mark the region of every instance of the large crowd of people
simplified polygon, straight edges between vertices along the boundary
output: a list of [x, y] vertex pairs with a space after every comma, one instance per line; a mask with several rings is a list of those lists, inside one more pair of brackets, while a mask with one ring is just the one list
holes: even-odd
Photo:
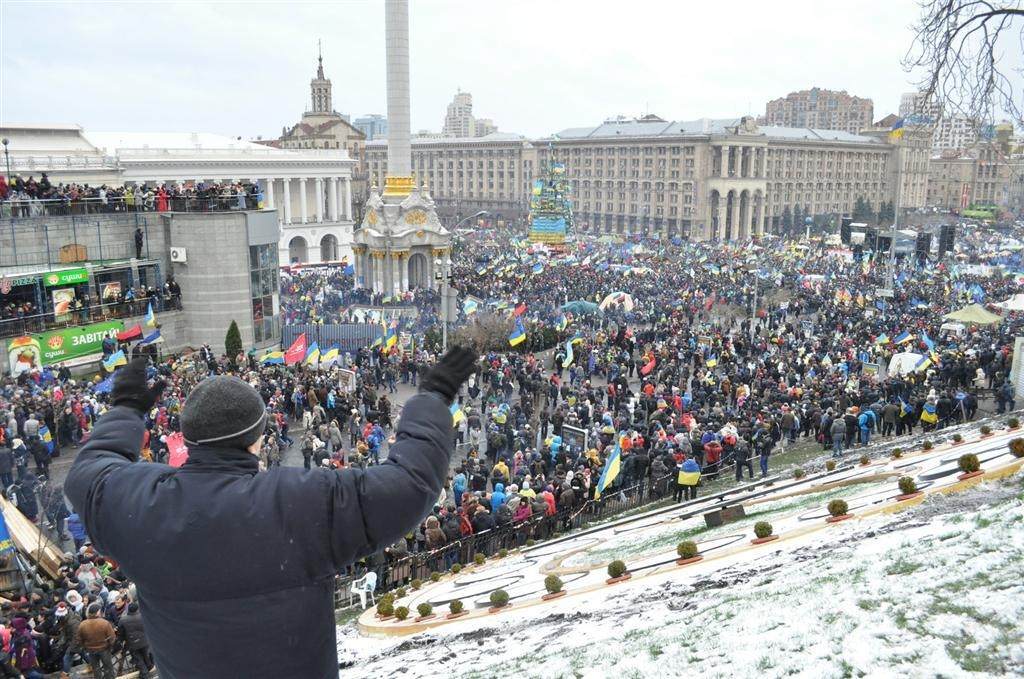
[[[457, 451], [444, 491], [417, 531], [366, 560], [383, 575], [416, 554], [438, 571], [473, 554], [453, 547], [500, 528], [518, 544], [548, 535], [565, 516], [599, 509], [602, 499], [641, 485], [656, 499], [692, 499], [708, 478], [768, 476], [773, 456], [802, 441], [838, 456], [882, 438], [938, 429], [975, 418], [980, 409], [1002, 412], [1016, 407], [1009, 372], [1021, 318], [1010, 313], [999, 323], [942, 328], [942, 316], [969, 303], [1001, 301], [1020, 290], [1020, 255], [1005, 248], [1002, 235], [978, 230], [961, 234], [961, 254], [927, 266], [902, 256], [890, 267], [885, 259], [861, 258], [824, 240], [800, 243], [768, 238], [745, 244], [585, 243], [561, 253], [531, 246], [513, 233], [489, 232], [461, 240], [454, 261], [461, 313], [452, 328], [453, 341], [472, 342], [482, 358], [453, 410]], [[380, 323], [379, 310], [402, 306], [416, 311], [398, 322], [408, 344], [366, 346], [343, 354], [329, 365], [276, 365], [251, 352], [228, 357], [208, 346], [186, 355], [155, 356], [149, 371], [169, 384], [146, 418], [142, 462], [174, 462], [182, 405], [196, 385], [211, 374], [234, 374], [251, 384], [264, 399], [268, 416], [259, 449], [260, 469], [272, 469], [290, 458], [308, 468], [368, 467], [385, 459], [401, 412], [397, 392], [411, 387], [439, 359], [437, 293], [426, 289], [391, 298], [359, 287], [350, 268], [342, 266], [283, 271], [281, 314], [286, 324]], [[0, 639], [19, 670], [64, 668], [80, 653], [103, 676], [110, 651], [122, 645], [146, 668], [145, 639], [134, 617], [132, 587], [92, 544], [51, 477], [49, 463], [87, 440], [94, 423], [108, 408], [109, 379], [75, 379], [67, 369], [56, 365], [0, 381], [0, 479], [19, 509], [68, 552], [60, 581], [36, 583], [26, 594], [3, 605]], [[619, 474], [600, 489], [599, 480], [611, 454], [620, 457]], [[519, 326], [531, 342], [511, 347], [508, 337]]]
[[123, 212], [207, 211], [258, 209], [264, 200], [260, 185], [239, 182], [218, 182], [189, 185], [162, 183], [117, 186], [80, 184], [53, 184], [43, 172], [38, 180], [32, 175], [26, 179], [17, 174], [8, 185], [6, 177], [0, 177], [0, 208], [4, 216], [15, 217]]

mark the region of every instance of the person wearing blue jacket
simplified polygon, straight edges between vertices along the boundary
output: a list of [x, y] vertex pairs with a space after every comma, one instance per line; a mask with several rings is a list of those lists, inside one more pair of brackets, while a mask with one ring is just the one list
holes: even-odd
[[491, 511], [495, 516], [499, 507], [506, 502], [506, 495], [504, 492], [504, 484], [502, 483], [495, 484], [493, 492], [491, 496]]
[[181, 429], [189, 449], [188, 461], [178, 469], [159, 463], [136, 464], [144, 433], [144, 414], [152, 408], [165, 385], [147, 383], [145, 359], [138, 359], [116, 372], [111, 409], [99, 420], [68, 474], [64, 488], [98, 551], [117, 560], [123, 572], [135, 583], [144, 624], [161, 679], [282, 678], [337, 679], [338, 665], [333, 599], [336, 574], [359, 558], [378, 553], [415, 529], [431, 509], [445, 483], [453, 447], [451, 402], [461, 385], [476, 368], [476, 353], [456, 346], [421, 381], [420, 393], [406, 402], [387, 460], [371, 468], [313, 469], [278, 467], [259, 473], [259, 441], [267, 425], [263, 399], [250, 385], [233, 376], [206, 377], [189, 393], [181, 415]]
[[674, 498], [676, 502], [683, 500], [685, 495], [686, 500], [696, 499], [697, 495], [697, 488], [701, 475], [700, 467], [692, 457], [688, 457], [677, 468], [677, 489]]

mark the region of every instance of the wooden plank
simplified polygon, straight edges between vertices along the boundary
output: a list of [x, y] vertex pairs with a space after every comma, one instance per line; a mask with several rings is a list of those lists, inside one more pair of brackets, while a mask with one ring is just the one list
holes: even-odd
[[14, 544], [22, 554], [38, 565], [51, 578], [56, 580], [59, 576], [59, 570], [64, 553], [62, 549], [52, 541], [15, 506], [5, 498], [0, 495], [0, 509]]

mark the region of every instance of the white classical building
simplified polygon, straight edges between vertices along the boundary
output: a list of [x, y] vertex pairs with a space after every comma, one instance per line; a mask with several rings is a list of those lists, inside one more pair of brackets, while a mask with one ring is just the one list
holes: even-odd
[[264, 208], [277, 210], [280, 226], [279, 252], [281, 264], [328, 262], [352, 257], [352, 173], [355, 163], [345, 149], [280, 149], [208, 133], [90, 133], [75, 125], [25, 125], [3, 124], [0, 133], [7, 140], [12, 175], [37, 178], [45, 172], [53, 183], [125, 184], [142, 185], [178, 184], [188, 186], [204, 183], [239, 182], [258, 184], [264, 192]]

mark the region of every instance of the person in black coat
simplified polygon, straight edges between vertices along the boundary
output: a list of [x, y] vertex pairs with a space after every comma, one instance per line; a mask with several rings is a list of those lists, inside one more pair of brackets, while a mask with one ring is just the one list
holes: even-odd
[[146, 636], [143, 622], [137, 603], [133, 602], [128, 605], [127, 611], [119, 620], [116, 627], [117, 636], [130, 653], [134, 664], [139, 673], [139, 679], [149, 679], [150, 675], [149, 668], [149, 653], [148, 649], [149, 643]]
[[112, 394], [113, 407], [100, 419], [67, 476], [64, 489], [99, 551], [119, 561], [122, 571], [135, 582], [147, 634], [161, 679], [244, 677], [251, 679], [290, 677], [336, 679], [338, 668], [333, 600], [335, 575], [359, 558], [376, 553], [415, 528], [432, 507], [446, 480], [453, 439], [450, 403], [476, 364], [476, 353], [456, 347], [421, 382], [421, 392], [407, 401], [387, 460], [371, 469], [309, 470], [281, 466], [258, 474], [258, 446], [267, 414], [257, 391], [234, 376], [207, 377], [189, 395], [180, 418], [189, 453], [188, 461], [178, 470], [158, 463], [135, 464], [144, 433], [143, 414], [155, 404], [164, 384], [147, 385], [144, 358], [119, 369]]

